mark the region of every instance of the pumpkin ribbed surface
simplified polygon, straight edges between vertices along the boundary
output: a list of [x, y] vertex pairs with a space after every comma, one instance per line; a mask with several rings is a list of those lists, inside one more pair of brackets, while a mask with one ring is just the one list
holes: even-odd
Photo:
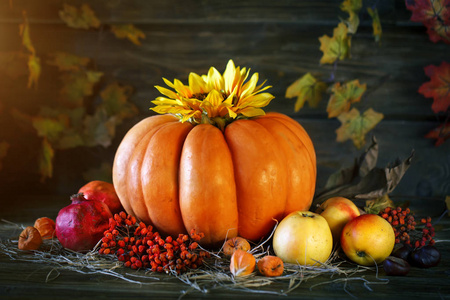
[[193, 125], [188, 122], [181, 123], [178, 118], [168, 114], [148, 117], [129, 130], [117, 150], [113, 168], [113, 182], [117, 193], [126, 212], [147, 224], [153, 224], [161, 234], [176, 236], [194, 229], [205, 234], [202, 244], [212, 246], [222, 244], [225, 239], [238, 235], [250, 240], [257, 241], [270, 234], [275, 224], [275, 219], [279, 221], [290, 212], [309, 209], [313, 198], [316, 180], [316, 159], [313, 145], [307, 133], [298, 122], [280, 113], [270, 113], [256, 118], [236, 120], [225, 127], [223, 131], [210, 124]]

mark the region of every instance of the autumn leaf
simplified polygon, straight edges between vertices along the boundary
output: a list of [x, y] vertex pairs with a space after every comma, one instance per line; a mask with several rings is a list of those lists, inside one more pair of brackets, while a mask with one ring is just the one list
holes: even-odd
[[327, 108], [328, 116], [330, 118], [335, 117], [339, 115], [344, 112], [348, 112], [352, 103], [359, 102], [363, 94], [366, 90], [366, 84], [360, 84], [358, 80], [353, 80], [342, 85], [338, 82], [333, 85], [332, 89], [332, 93], [329, 100]]
[[295, 112], [299, 111], [304, 105], [307, 100], [310, 107], [317, 107], [322, 97], [323, 92], [326, 90], [327, 86], [325, 83], [317, 79], [309, 73], [307, 73], [297, 80], [288, 87], [286, 91], [285, 97], [288, 98], [298, 97], [295, 106]]
[[77, 72], [67, 72], [62, 75], [63, 87], [61, 91], [62, 96], [64, 101], [73, 107], [78, 107], [83, 105], [83, 99], [87, 96], [91, 96], [93, 93], [94, 86], [98, 83], [103, 75], [103, 72], [87, 71], [79, 71]]
[[332, 64], [338, 60], [343, 60], [350, 57], [351, 40], [351, 36], [348, 35], [348, 29], [346, 25], [342, 22], [333, 30], [333, 38], [325, 35], [319, 38], [321, 44], [320, 49], [324, 54], [320, 60], [320, 64]]
[[334, 173], [329, 177], [323, 190], [317, 193], [314, 199], [314, 204], [319, 204], [329, 198], [339, 196], [348, 198], [355, 201], [360, 200], [364, 200], [365, 204], [368, 209], [373, 211], [385, 205], [389, 205], [390, 201], [387, 195], [394, 191], [409, 168], [412, 162], [414, 155], [414, 151], [411, 152], [410, 156], [403, 160], [397, 159], [383, 168], [377, 167], [377, 161], [379, 154], [378, 144], [375, 137], [372, 137], [372, 143], [360, 156], [355, 158], [352, 166], [344, 168]]
[[3, 160], [6, 156], [8, 152], [10, 145], [9, 143], [5, 141], [1, 141], [0, 144], [0, 172], [3, 166], [2, 162]]
[[42, 142], [39, 161], [39, 171], [41, 175], [41, 182], [44, 182], [46, 178], [51, 178], [53, 174], [53, 166], [54, 150], [52, 146], [46, 138], [45, 137], [42, 141]]
[[32, 42], [31, 42], [29, 25], [27, 16], [25, 11], [23, 11], [23, 13], [24, 23], [19, 25], [20, 36], [22, 37], [22, 44], [31, 54], [35, 54], [36, 52]]
[[348, 33], [352, 34], [356, 33], [360, 22], [358, 14], [362, 7], [362, 0], [346, 0], [342, 2], [340, 6], [341, 10], [347, 12], [349, 15], [349, 19], [344, 21], [348, 28]]
[[90, 63], [90, 59], [85, 57], [81, 57], [76, 55], [64, 52], [56, 52], [51, 55], [51, 59], [47, 63], [50, 65], [56, 66], [61, 71], [78, 71], [86, 67]]
[[372, 108], [367, 110], [361, 115], [359, 111], [355, 107], [353, 109], [338, 116], [338, 120], [342, 123], [340, 127], [336, 130], [338, 142], [343, 142], [349, 139], [353, 140], [353, 144], [359, 149], [365, 144], [365, 135], [377, 125], [383, 118], [383, 114], [375, 112]]
[[63, 10], [60, 10], [59, 13], [60, 18], [70, 27], [78, 29], [82, 29], [99, 28], [101, 24], [99, 20], [96, 16], [94, 12], [90, 7], [90, 6], [86, 4], [82, 4], [80, 8], [66, 4], [63, 5]]
[[28, 21], [25, 10], [23, 13], [24, 23], [19, 26], [20, 32], [22, 39], [22, 44], [30, 53], [28, 57], [28, 62], [27, 62], [29, 74], [27, 87], [30, 88], [34, 85], [36, 88], [41, 71], [41, 66], [39, 57], [36, 56], [36, 52], [31, 40], [30, 35], [30, 30]]
[[99, 106], [100, 109], [104, 108], [108, 116], [115, 116], [118, 120], [122, 120], [136, 115], [138, 111], [136, 107], [132, 103], [128, 102], [128, 100], [133, 90], [131, 86], [122, 86], [117, 83], [114, 83], [107, 86], [100, 94], [103, 101]]
[[450, 138], [450, 123], [445, 123], [433, 129], [425, 135], [425, 138], [436, 139], [435, 144], [435, 146], [439, 146], [443, 144], [446, 140]]
[[28, 60], [28, 64], [29, 74], [27, 87], [30, 88], [33, 86], [37, 87], [39, 76], [40, 78], [41, 70], [40, 58], [35, 56], [36, 55], [30, 55]]
[[137, 45], [141, 45], [141, 43], [140, 39], [145, 39], [146, 35], [139, 29], [137, 28], [132, 24], [125, 24], [123, 25], [112, 25], [111, 27], [111, 31], [115, 34], [116, 38], [124, 39], [125, 38], [132, 42], [133, 44]]
[[111, 145], [112, 138], [115, 136], [115, 130], [117, 118], [113, 117], [109, 117], [104, 109], [97, 109], [94, 115], [87, 115], [84, 121], [84, 126], [83, 137], [86, 146], [90, 147], [100, 145], [106, 148]]
[[428, 35], [431, 41], [435, 43], [441, 40], [450, 45], [450, 0], [408, 0], [405, 1], [407, 9], [412, 12], [411, 18], [410, 20], [414, 22], [422, 22], [427, 29]]
[[382, 33], [382, 29], [380, 20], [377, 8], [372, 9], [371, 7], [368, 7], [367, 10], [372, 19], [373, 37], [374, 35], [375, 41], [375, 42], [379, 43], [381, 38]]
[[450, 106], [450, 63], [442, 62], [440, 66], [429, 65], [424, 68], [426, 76], [430, 77], [430, 81], [423, 84], [419, 88], [418, 92], [428, 98], [433, 98], [432, 110], [436, 113], [441, 112], [446, 112]]

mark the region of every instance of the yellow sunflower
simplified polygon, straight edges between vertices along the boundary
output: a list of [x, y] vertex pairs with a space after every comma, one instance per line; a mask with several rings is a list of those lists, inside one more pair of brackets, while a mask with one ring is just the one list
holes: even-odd
[[199, 76], [197, 73], [189, 73], [189, 84], [185, 85], [176, 78], [173, 83], [163, 77], [165, 84], [172, 89], [159, 86], [155, 86], [163, 96], [157, 97], [152, 103], [156, 105], [152, 110], [161, 114], [172, 114], [178, 116], [182, 122], [188, 121], [194, 123], [207, 123], [214, 124], [223, 129], [227, 123], [239, 117], [253, 117], [265, 114], [261, 107], [267, 106], [274, 97], [271, 93], [263, 92], [272, 86], [263, 87], [265, 83], [258, 85], [259, 75], [255, 72], [247, 82], [251, 69], [236, 67], [233, 61], [230, 59], [223, 74], [213, 67], [209, 69], [208, 74]]

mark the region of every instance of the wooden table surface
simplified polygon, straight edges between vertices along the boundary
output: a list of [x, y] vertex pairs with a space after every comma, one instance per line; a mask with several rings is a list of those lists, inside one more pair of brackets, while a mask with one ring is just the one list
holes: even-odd
[[[376, 268], [370, 268], [354, 275], [345, 276], [333, 273], [324, 273], [314, 278], [304, 277], [304, 281], [295, 289], [287, 294], [282, 294], [289, 289], [289, 280], [277, 280], [266, 286], [254, 288], [252, 292], [226, 281], [225, 286], [197, 281], [204, 291], [199, 291], [172, 275], [148, 273], [142, 270], [137, 271], [120, 267], [113, 270], [124, 277], [141, 283], [131, 282], [105, 274], [91, 273], [85, 268], [69, 270], [56, 263], [39, 263], [21, 259], [32, 254], [21, 254], [12, 258], [5, 254], [5, 245], [14, 244], [21, 230], [20, 226], [32, 225], [36, 217], [47, 216], [54, 218], [64, 202], [64, 197], [56, 196], [48, 196], [44, 198], [37, 197], [34, 205], [20, 205], [30, 199], [18, 197], [12, 201], [15, 205], [1, 212], [0, 233], [0, 299], [80, 299], [84, 298], [107, 299], [129, 299], [133, 297], [170, 298], [234, 298], [238, 299], [257, 298], [327, 298], [350, 299], [354, 298], [409, 299], [450, 299], [450, 217], [446, 214], [441, 217], [433, 216], [434, 225], [436, 229], [436, 244], [442, 255], [441, 263], [436, 267], [428, 269], [412, 268], [409, 274], [404, 277], [387, 276], [380, 266], [377, 277]], [[418, 217], [422, 217], [421, 210], [411, 207]], [[299, 274], [296, 283], [302, 278]], [[258, 274], [253, 279], [261, 278]]]

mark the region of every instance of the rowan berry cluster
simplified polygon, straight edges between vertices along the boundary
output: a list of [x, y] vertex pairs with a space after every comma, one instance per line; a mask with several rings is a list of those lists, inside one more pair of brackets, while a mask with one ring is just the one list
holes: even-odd
[[431, 223], [431, 217], [423, 218], [421, 220], [422, 227], [421, 232], [416, 228], [417, 224], [413, 214], [409, 208], [403, 209], [400, 207], [393, 208], [387, 206], [384, 210], [380, 211], [379, 215], [388, 221], [394, 229], [395, 237], [395, 243], [397, 244], [401, 243], [412, 247], [419, 248], [428, 244], [433, 245], [435, 244], [434, 237], [435, 235], [434, 228]]
[[195, 269], [202, 265], [204, 259], [211, 255], [207, 252], [198, 248], [198, 242], [204, 237], [204, 233], [197, 234], [194, 228], [190, 233], [190, 237], [186, 234], [181, 234], [175, 239], [170, 236], [163, 238], [158, 232], [154, 231], [151, 225], [146, 225], [141, 221], [138, 225], [134, 216], [128, 215], [123, 211], [109, 219], [109, 229], [105, 231], [99, 251], [100, 254], [115, 254], [119, 261], [123, 262], [125, 266], [134, 269], [149, 269], [154, 272], [175, 272], [179, 274], [190, 269]]

